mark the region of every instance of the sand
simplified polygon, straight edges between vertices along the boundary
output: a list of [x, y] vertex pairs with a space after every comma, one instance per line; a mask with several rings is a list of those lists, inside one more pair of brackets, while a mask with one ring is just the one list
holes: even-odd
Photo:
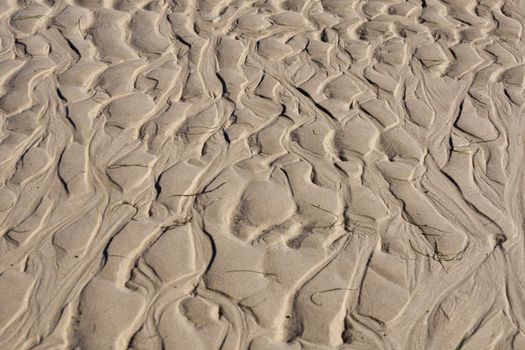
[[525, 0], [0, 0], [0, 350], [324, 350], [494, 350], [525, 349], [525, 246], [524, 235], [525, 117], [524, 112]]

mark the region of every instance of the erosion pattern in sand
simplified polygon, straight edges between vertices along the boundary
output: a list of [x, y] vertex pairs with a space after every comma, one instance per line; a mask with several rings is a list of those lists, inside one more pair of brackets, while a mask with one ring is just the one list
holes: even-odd
[[497, 0], [230, 0], [1, 0], [0, 5], [0, 102], [2, 127], [0, 146], [0, 348], [4, 350], [117, 349], [152, 350], [214, 350], [382, 349], [386, 350], [525, 349], [524, 152], [524, 43], [525, 0]]

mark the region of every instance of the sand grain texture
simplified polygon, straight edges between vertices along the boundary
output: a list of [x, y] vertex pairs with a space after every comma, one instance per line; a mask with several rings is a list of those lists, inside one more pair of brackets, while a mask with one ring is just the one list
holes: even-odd
[[0, 0], [0, 350], [332, 350], [525, 350], [525, 312], [524, 165], [525, 1], [519, 0]]

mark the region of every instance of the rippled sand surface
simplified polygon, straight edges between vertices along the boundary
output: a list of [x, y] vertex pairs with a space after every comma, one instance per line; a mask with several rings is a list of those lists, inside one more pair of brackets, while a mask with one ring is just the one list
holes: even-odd
[[525, 349], [525, 243], [524, 236], [525, 116], [524, 112], [525, 0], [0, 0], [0, 350], [494, 350]]

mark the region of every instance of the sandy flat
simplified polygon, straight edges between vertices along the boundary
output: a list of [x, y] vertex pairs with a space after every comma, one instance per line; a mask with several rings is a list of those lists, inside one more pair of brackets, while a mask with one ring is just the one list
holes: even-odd
[[525, 350], [525, 158], [525, 64], [525, 0], [0, 0], [0, 350]]

